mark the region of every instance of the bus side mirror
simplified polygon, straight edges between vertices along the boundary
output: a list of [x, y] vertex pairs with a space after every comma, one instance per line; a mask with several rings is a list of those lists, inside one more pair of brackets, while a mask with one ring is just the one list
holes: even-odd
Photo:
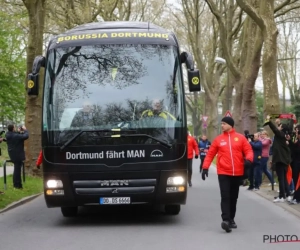
[[31, 96], [38, 96], [39, 90], [39, 72], [41, 67], [45, 67], [45, 57], [41, 56], [37, 56], [34, 60], [32, 69], [32, 73], [29, 73], [28, 75], [27, 90], [27, 94]]
[[200, 81], [200, 77], [199, 70], [197, 69], [193, 69], [195, 70], [188, 70], [188, 77], [189, 91], [192, 92], [200, 91], [201, 89]]
[[180, 56], [180, 61], [181, 63], [185, 63], [188, 70], [188, 77], [189, 91], [192, 92], [200, 91], [201, 90], [200, 79], [199, 69], [194, 69], [194, 61], [192, 55], [186, 52], [182, 52]]
[[28, 73], [27, 90], [27, 94], [31, 96], [31, 95], [35, 95], [37, 96], [39, 92], [39, 74], [33, 75], [31, 72], [29, 75]]

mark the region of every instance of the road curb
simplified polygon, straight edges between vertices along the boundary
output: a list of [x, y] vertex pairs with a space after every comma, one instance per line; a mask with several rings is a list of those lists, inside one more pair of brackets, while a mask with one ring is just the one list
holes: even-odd
[[272, 197], [270, 194], [266, 194], [265, 192], [261, 191], [255, 191], [255, 193], [264, 198], [268, 200], [273, 203], [273, 204], [278, 206], [293, 214], [299, 218], [300, 218], [300, 211], [299, 211], [293, 206], [298, 206], [296, 205], [290, 205], [287, 203], [286, 202], [282, 203], [275, 203], [273, 202], [274, 198], [274, 194]]
[[4, 208], [5, 209], [0, 210], [0, 214], [8, 211], [12, 209], [22, 205], [28, 202], [29, 202], [34, 199], [43, 194], [44, 193], [38, 193], [40, 194], [36, 194], [31, 196], [25, 197], [20, 200], [16, 202], [14, 202]]

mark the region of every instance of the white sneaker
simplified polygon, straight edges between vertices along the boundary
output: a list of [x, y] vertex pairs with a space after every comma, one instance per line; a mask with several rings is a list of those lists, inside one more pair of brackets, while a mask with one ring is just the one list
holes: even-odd
[[[268, 186], [271, 186], [273, 184], [269, 183]], [[274, 186], [277, 185], [275, 181], [274, 183]]]
[[289, 196], [285, 199], [289, 202], [291, 202], [293, 199], [293, 197], [291, 196]]
[[299, 204], [295, 198], [294, 200], [290, 201], [291, 204]]
[[292, 195], [293, 195], [295, 191], [293, 190], [289, 193]]
[[275, 203], [282, 202], [286, 201], [285, 200], [284, 198], [280, 198], [278, 197], [272, 201]]

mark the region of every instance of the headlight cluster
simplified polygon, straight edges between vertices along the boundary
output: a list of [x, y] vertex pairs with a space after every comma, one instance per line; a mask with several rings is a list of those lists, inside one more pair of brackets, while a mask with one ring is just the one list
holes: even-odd
[[169, 177], [167, 180], [167, 185], [166, 192], [169, 193], [180, 192], [184, 192], [185, 190], [185, 179], [181, 176], [175, 176], [173, 177]]
[[46, 188], [47, 188], [45, 192], [47, 196], [48, 195], [52, 195], [50, 196], [57, 195], [64, 195], [63, 184], [61, 180], [48, 180], [46, 183]]
[[183, 185], [184, 183], [184, 178], [181, 176], [177, 176], [173, 177], [169, 177], [167, 180], [167, 185]]

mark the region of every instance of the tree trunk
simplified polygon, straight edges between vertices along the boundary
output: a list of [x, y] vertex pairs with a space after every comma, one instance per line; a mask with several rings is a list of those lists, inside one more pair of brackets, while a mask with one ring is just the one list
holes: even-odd
[[265, 23], [265, 29], [263, 30], [264, 46], [262, 62], [262, 71], [264, 86], [264, 109], [265, 115], [280, 112], [280, 106], [278, 89], [277, 80], [277, 44], [278, 30], [274, 18], [274, 0], [266, 0], [261, 2], [263, 6], [261, 9], [261, 16]]
[[[26, 96], [25, 124], [29, 132], [29, 139], [25, 141], [25, 145], [26, 159], [25, 163], [26, 171], [30, 174], [35, 174], [35, 171], [33, 169], [35, 166], [35, 162], [41, 149], [41, 127], [42, 103], [43, 81], [43, 73], [42, 71], [40, 76], [39, 93], [39, 97], [34, 97]], [[27, 8], [29, 19], [29, 33], [28, 37], [27, 60], [27, 74], [31, 72], [34, 59], [37, 55], [43, 55], [43, 36], [44, 26], [45, 8], [46, 0], [23, 0], [24, 4]]]
[[[257, 114], [255, 88], [255, 84], [258, 74], [260, 68], [261, 54], [263, 42], [262, 38], [261, 31], [258, 26], [253, 20], [249, 18], [247, 24], [247, 51], [248, 59], [245, 65], [243, 84], [243, 105], [242, 103], [243, 110], [242, 115], [243, 129], [248, 130], [252, 133], [257, 132]], [[255, 6], [258, 8], [258, 5]]]
[[233, 102], [232, 115], [235, 122], [235, 129], [237, 132], [241, 132], [243, 128], [242, 127], [241, 118], [242, 110], [242, 106], [243, 94], [242, 92], [243, 82], [242, 82], [240, 77], [238, 78], [234, 78], [234, 82], [233, 82], [235, 89], [235, 97]]
[[214, 94], [206, 94], [205, 97], [205, 114], [208, 114], [208, 119], [207, 123], [206, 134], [210, 141], [211, 141], [218, 135], [220, 130], [220, 126], [218, 114], [218, 105], [217, 107], [218, 101], [218, 96]]
[[[244, 0], [236, 0], [240, 6], [257, 24], [260, 28], [262, 32], [264, 44], [263, 50], [262, 63], [262, 68], [264, 91], [264, 111], [265, 115], [280, 112], [280, 106], [278, 90], [277, 79], [277, 41], [278, 31], [275, 20], [274, 13], [275, 9], [274, 6], [275, 0], [268, 0], [260, 1], [259, 11], [256, 10], [248, 1]], [[287, 1], [281, 5], [284, 6], [290, 1]], [[252, 0], [252, 2], [256, 3], [256, 0]]]

